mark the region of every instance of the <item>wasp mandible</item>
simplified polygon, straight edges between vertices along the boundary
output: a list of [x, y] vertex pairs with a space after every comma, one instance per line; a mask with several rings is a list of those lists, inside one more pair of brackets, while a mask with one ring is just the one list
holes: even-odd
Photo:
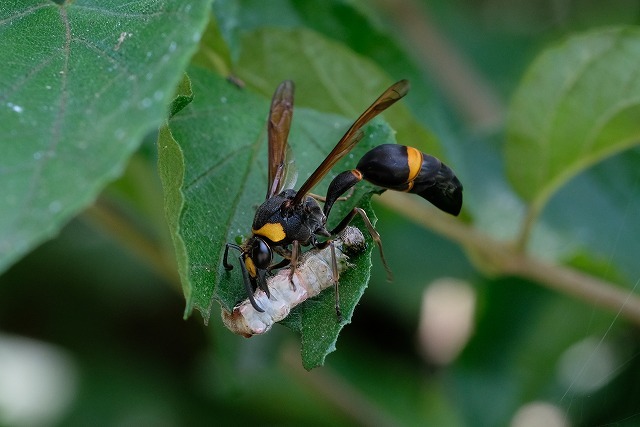
[[[293, 113], [294, 83], [288, 80], [281, 83], [273, 95], [268, 122], [268, 180], [266, 200], [257, 209], [252, 226], [252, 236], [241, 245], [226, 243], [222, 264], [227, 271], [234, 267], [227, 262], [229, 247], [240, 252], [239, 259], [244, 286], [252, 306], [259, 312], [265, 311], [255, 301], [253, 294], [258, 287], [270, 296], [266, 280], [267, 273], [291, 264], [290, 278], [292, 278], [301, 253], [301, 247], [310, 246], [321, 249], [332, 246], [332, 238], [340, 233], [357, 215], [361, 216], [369, 233], [378, 247], [383, 264], [390, 277], [390, 270], [383, 255], [381, 239], [365, 212], [356, 206], [331, 231], [326, 228], [327, 218], [336, 200], [356, 184], [363, 179], [385, 189], [415, 193], [429, 201], [440, 209], [453, 215], [459, 215], [462, 203], [462, 185], [451, 169], [436, 158], [411, 147], [393, 144], [380, 145], [367, 152], [360, 160], [355, 169], [343, 172], [335, 177], [329, 185], [323, 209], [310, 192], [341, 158], [350, 152], [363, 137], [362, 127], [371, 120], [406, 95], [409, 89], [408, 80], [401, 80], [391, 86], [363, 112], [342, 137], [334, 148], [298, 190], [287, 188], [286, 172], [289, 165], [287, 154], [289, 150], [287, 142]], [[333, 251], [333, 278], [336, 294], [336, 311], [340, 317], [338, 286], [338, 271]], [[281, 256], [282, 260], [274, 263], [274, 252]], [[326, 238], [319, 242], [318, 237]]]

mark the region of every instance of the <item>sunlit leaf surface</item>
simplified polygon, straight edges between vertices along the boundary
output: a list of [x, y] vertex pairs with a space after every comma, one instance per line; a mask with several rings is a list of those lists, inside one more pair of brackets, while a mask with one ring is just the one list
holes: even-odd
[[2, 192], [0, 215], [0, 270], [4, 269], [37, 244], [56, 233], [68, 220], [93, 201], [102, 188], [121, 173], [130, 155], [140, 143], [144, 135], [160, 123], [181, 74], [195, 48], [206, 21], [209, 0], [182, 1], [156, 0], [122, 2], [81, 0], [60, 4], [45, 0], [33, 1], [4, 1], [0, 6], [0, 126], [4, 140], [0, 165], [0, 185]]
[[506, 152], [509, 178], [516, 189], [525, 200], [543, 203], [568, 180], [589, 166], [640, 142], [640, 73], [635, 60], [640, 54], [640, 30], [629, 27], [594, 31], [571, 38], [559, 45], [545, 51], [533, 64], [515, 95], [508, 124]]

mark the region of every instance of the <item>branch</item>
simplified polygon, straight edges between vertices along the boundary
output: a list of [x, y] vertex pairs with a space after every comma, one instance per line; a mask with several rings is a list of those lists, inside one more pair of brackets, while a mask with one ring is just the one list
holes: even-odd
[[416, 0], [407, 0], [400, 2], [393, 0], [376, 0], [377, 5], [395, 23], [397, 28], [409, 46], [406, 50], [417, 62], [425, 72], [436, 80], [437, 84], [455, 109], [472, 127], [491, 128], [501, 123], [504, 118], [504, 106], [495, 89], [457, 47], [446, 38], [432, 19], [425, 4]]
[[415, 199], [396, 192], [388, 192], [377, 200], [413, 221], [457, 242], [467, 249], [473, 262], [482, 269], [489, 269], [496, 274], [507, 275], [515, 275], [532, 280], [550, 288], [578, 298], [597, 306], [619, 313], [640, 326], [640, 297], [631, 291], [620, 286], [568, 267], [546, 263], [529, 255], [506, 243], [495, 240], [459, 220], [431, 208]]
[[151, 238], [140, 231], [130, 220], [106, 203], [103, 199], [99, 199], [95, 204], [86, 209], [82, 217], [106, 232], [106, 234], [120, 243], [134, 254], [138, 256], [160, 276], [176, 287], [176, 289], [180, 289], [180, 281], [175, 264], [175, 257], [172, 253], [165, 251], [161, 244], [154, 242]]

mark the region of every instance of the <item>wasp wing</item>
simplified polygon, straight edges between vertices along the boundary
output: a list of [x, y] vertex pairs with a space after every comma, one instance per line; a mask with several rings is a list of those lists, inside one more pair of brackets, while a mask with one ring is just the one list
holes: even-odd
[[366, 110], [352, 125], [347, 131], [330, 153], [300, 188], [293, 200], [293, 204], [301, 204], [306, 195], [331, 169], [336, 163], [352, 150], [355, 145], [361, 140], [363, 135], [360, 129], [367, 123], [407, 94], [409, 87], [409, 82], [406, 80], [401, 80], [391, 86], [371, 105]]
[[281, 83], [276, 90], [273, 96], [269, 115], [268, 126], [268, 183], [266, 199], [268, 199], [281, 191], [287, 182], [287, 171], [290, 163], [287, 161], [289, 150], [287, 141], [290, 129], [293, 112], [294, 92], [294, 82], [287, 80]]

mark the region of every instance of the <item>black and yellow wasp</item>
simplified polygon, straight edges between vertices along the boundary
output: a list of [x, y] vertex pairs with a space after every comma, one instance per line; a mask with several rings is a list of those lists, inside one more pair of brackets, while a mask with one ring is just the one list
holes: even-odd
[[[408, 81], [401, 80], [390, 87], [354, 122], [330, 153], [297, 191], [286, 187], [288, 138], [293, 112], [294, 84], [290, 81], [283, 81], [276, 90], [272, 100], [268, 122], [268, 181], [266, 199], [256, 211], [252, 226], [252, 236], [241, 245], [226, 243], [222, 265], [229, 271], [234, 267], [227, 261], [229, 248], [238, 250], [244, 285], [251, 303], [258, 312], [264, 311], [254, 300], [253, 294], [258, 286], [269, 296], [266, 277], [272, 270], [291, 265], [290, 279], [292, 278], [301, 252], [301, 247], [310, 246], [321, 249], [330, 245], [333, 250], [332, 238], [341, 232], [357, 214], [361, 216], [369, 232], [379, 248], [384, 267], [390, 272], [384, 257], [380, 238], [365, 212], [357, 207], [353, 208], [333, 230], [326, 229], [327, 218], [335, 201], [357, 183], [363, 179], [383, 188], [418, 194], [448, 214], [459, 215], [462, 203], [462, 185], [451, 169], [435, 157], [425, 154], [414, 148], [395, 144], [386, 144], [375, 147], [361, 158], [355, 169], [343, 172], [336, 176], [329, 185], [323, 208], [318, 203], [319, 196], [309, 195], [312, 188], [365, 136], [361, 127], [407, 94], [409, 87]], [[339, 278], [333, 252], [333, 279], [336, 289], [336, 310], [340, 316], [337, 284]], [[273, 251], [281, 256], [282, 260], [274, 263]], [[318, 236], [326, 238], [319, 242]]]

